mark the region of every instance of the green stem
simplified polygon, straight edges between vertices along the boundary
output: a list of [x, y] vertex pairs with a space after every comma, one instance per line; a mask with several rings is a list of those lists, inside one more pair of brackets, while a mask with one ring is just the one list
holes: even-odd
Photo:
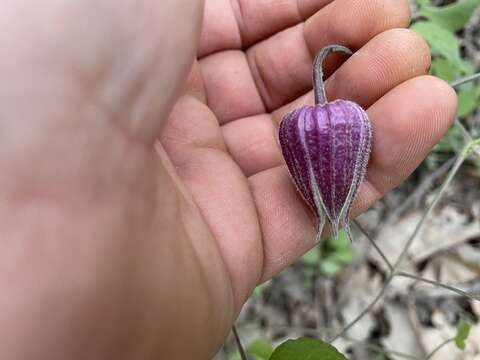
[[314, 61], [313, 68], [313, 85], [315, 97], [315, 105], [323, 105], [327, 103], [327, 100], [324, 82], [323, 79], [323, 65], [325, 60], [330, 53], [335, 52], [342, 52], [348, 55], [352, 54], [351, 50], [343, 46], [339, 45], [331, 45], [325, 47], [319, 52]]
[[475, 154], [478, 157], [480, 157], [479, 139], [475, 139], [473, 138], [465, 127], [458, 118], [455, 118], [455, 122], [454, 123], [457, 128], [461, 131], [463, 136], [466, 141], [470, 142], [471, 148], [470, 152]]
[[480, 138], [479, 138], [472, 140], [467, 146], [466, 150], [465, 148], [466, 156], [464, 157], [468, 157], [471, 153], [475, 153], [476, 155], [480, 156]]

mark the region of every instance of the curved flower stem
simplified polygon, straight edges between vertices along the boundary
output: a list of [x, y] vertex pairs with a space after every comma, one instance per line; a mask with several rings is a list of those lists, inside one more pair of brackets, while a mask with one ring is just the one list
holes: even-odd
[[352, 51], [344, 46], [338, 45], [331, 45], [323, 48], [318, 54], [315, 58], [313, 66], [313, 86], [315, 97], [315, 105], [324, 105], [327, 101], [324, 83], [323, 78], [323, 64], [328, 55], [333, 52], [342, 52], [348, 55], [352, 55]]

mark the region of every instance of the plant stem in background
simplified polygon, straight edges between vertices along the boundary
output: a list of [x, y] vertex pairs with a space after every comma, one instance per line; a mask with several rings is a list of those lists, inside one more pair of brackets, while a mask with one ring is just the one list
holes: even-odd
[[387, 289], [393, 278], [393, 274], [391, 274], [387, 279], [384, 285], [379, 293], [371, 303], [353, 320], [339, 332], [339, 333], [329, 340], [329, 343], [333, 343], [335, 341], [339, 338], [343, 336], [360, 320], [368, 313], [371, 311], [371, 310], [376, 304], [383, 296]]
[[431, 280], [401, 271], [397, 271], [394, 276], [399, 276], [408, 278], [413, 279], [417, 281], [429, 284], [435, 286], [440, 287], [458, 294], [459, 295], [463, 296], [475, 301], [480, 301], [480, 298], [477, 294], [473, 295], [460, 289], [432, 280]]
[[474, 74], [461, 79], [456, 80], [450, 83], [451, 86], [456, 89], [457, 88], [464, 84], [478, 80], [480, 80], [480, 73], [476, 73], [478, 74]]
[[411, 246], [421, 228], [433, 209], [437, 204], [446, 189], [451, 183], [463, 163], [468, 156], [470, 152], [471, 143], [469, 143], [464, 149], [456, 161], [449, 173], [447, 178], [436, 195], [432, 203], [422, 217], [403, 249], [397, 260], [394, 264], [395, 270], [399, 266], [404, 259], [406, 255], [408, 250]]
[[[431, 213], [459, 170], [465, 160], [476, 147], [480, 145], [480, 139], [477, 139], [468, 143], [458, 157], [448, 175], [434, 199], [424, 214], [414, 230], [396, 261], [392, 266], [379, 247], [375, 245], [375, 249], [379, 252], [386, 263], [388, 264], [391, 271], [382, 289], [374, 299], [358, 316], [347, 325], [335, 336], [329, 342], [333, 342], [344, 335], [360, 320], [370, 311], [383, 296], [393, 279], [397, 274], [397, 269], [405, 258], [408, 251], [419, 232], [425, 221]], [[410, 275], [402, 272], [398, 272], [403, 276]], [[415, 278], [422, 281], [427, 280], [420, 278]], [[374, 243], [371, 238], [367, 236], [368, 239]], [[462, 291], [455, 288], [455, 292]], [[445, 287], [449, 285], [442, 285]]]
[[445, 346], [450, 343], [454, 341], [454, 338], [453, 338], [446, 340], [440, 344], [429, 354], [425, 357], [425, 360], [429, 360], [440, 350]]
[[392, 355], [397, 357], [400, 358], [411, 360], [421, 360], [417, 358], [417, 357], [392, 350], [384, 349], [378, 346], [368, 344], [367, 343], [366, 348], [375, 352], [379, 354], [380, 355], [388, 356]]
[[232, 328], [232, 330], [237, 346], [240, 356], [242, 360], [248, 360], [248, 358], [245, 351], [240, 338], [237, 330], [235, 324]]
[[370, 236], [367, 232], [361, 225], [358, 221], [354, 220], [353, 222], [357, 227], [369, 241], [375, 249], [379, 255], [380, 255], [385, 263], [388, 267], [391, 273], [395, 272], [394, 271], [394, 267], [393, 266], [386, 256], [381, 250], [376, 243]]

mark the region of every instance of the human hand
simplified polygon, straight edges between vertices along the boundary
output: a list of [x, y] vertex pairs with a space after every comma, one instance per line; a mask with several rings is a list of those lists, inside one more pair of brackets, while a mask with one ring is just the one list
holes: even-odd
[[[425, 75], [431, 59], [425, 42], [408, 30], [393, 29], [409, 23], [408, 0], [324, 0], [240, 1], [207, 0], [198, 56], [183, 95], [176, 97], [192, 58], [201, 4], [183, 0], [134, 2], [90, 1], [68, 6], [50, 0], [36, 13], [28, 13], [28, 1], [9, 0], [2, 6], [17, 10], [0, 16], [13, 30], [0, 35], [3, 48], [16, 50], [1, 60], [1, 78], [12, 86], [0, 95], [2, 124], [1, 230], [5, 235], [0, 282], [10, 295], [1, 299], [1, 332], [9, 358], [64, 359], [158, 359], [204, 359], [213, 354], [223, 340], [241, 306], [258, 283], [274, 275], [315, 244], [313, 216], [299, 198], [282, 161], [276, 138], [277, 126], [283, 114], [302, 104], [311, 103], [311, 65], [314, 54], [326, 44], [339, 43], [358, 51], [327, 80], [328, 99], [343, 98], [355, 101], [367, 109], [375, 131], [373, 152], [367, 176], [353, 209], [356, 216], [408, 176], [447, 130], [455, 112], [456, 96], [445, 83]], [[25, 20], [19, 20], [26, 11], [33, 21], [31, 28], [24, 28]], [[47, 26], [52, 19], [61, 19], [64, 32], [52, 25]], [[339, 57], [329, 62], [330, 74], [339, 64]], [[14, 31], [21, 37], [6, 37]], [[175, 100], [173, 112], [166, 117]]]

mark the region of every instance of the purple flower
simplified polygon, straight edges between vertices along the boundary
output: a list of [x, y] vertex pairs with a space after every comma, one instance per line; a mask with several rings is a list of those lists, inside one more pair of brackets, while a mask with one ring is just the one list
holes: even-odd
[[286, 115], [280, 125], [279, 137], [283, 155], [291, 175], [298, 190], [317, 218], [317, 241], [319, 241], [324, 226], [327, 219], [330, 224], [332, 235], [336, 237], [340, 226], [346, 230], [350, 238], [349, 217], [351, 207], [365, 174], [370, 154], [372, 139], [372, 129], [367, 115], [363, 109], [355, 103], [345, 100], [337, 100], [327, 104], [322, 76], [322, 64], [327, 55], [333, 51], [340, 51], [351, 54], [349, 49], [335, 45], [324, 48], [316, 58], [314, 68], [314, 85], [316, 105], [303, 107]]

